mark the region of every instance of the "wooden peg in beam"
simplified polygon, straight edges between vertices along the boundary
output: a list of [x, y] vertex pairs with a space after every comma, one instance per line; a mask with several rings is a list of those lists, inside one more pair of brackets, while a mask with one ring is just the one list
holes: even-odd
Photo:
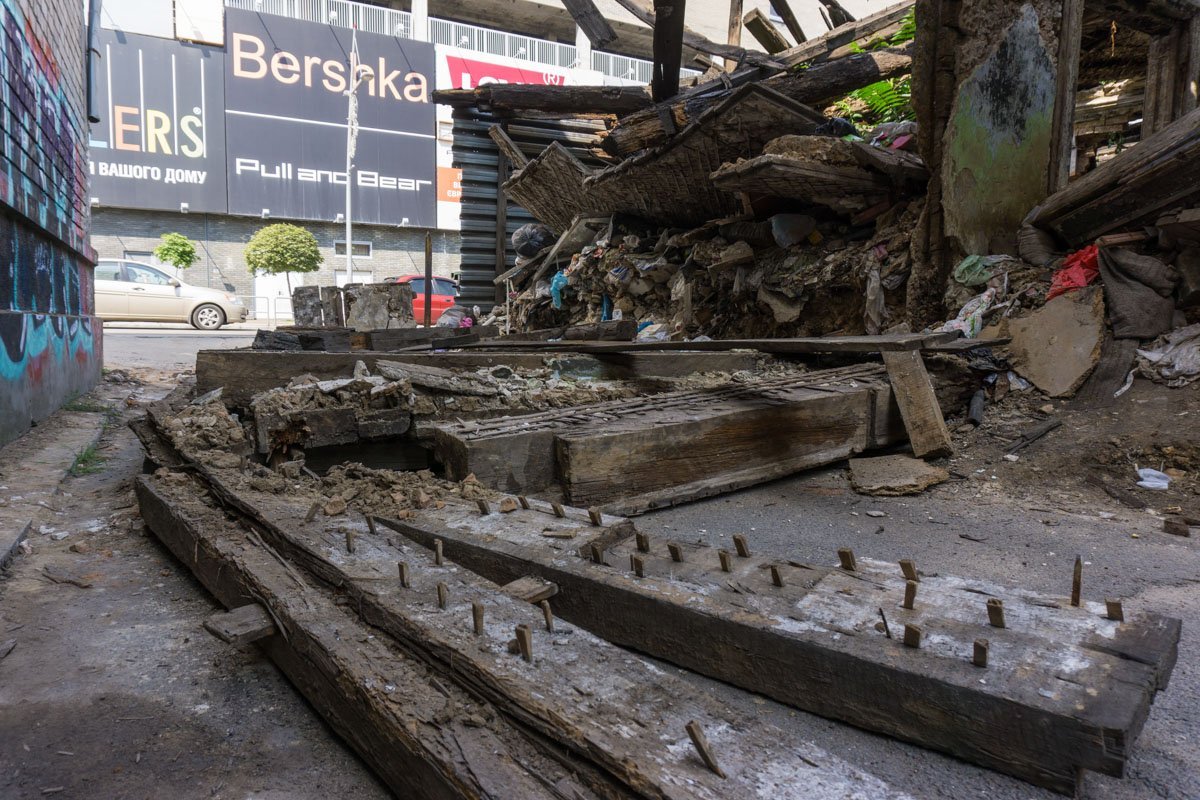
[[443, 541], [440, 539], [434, 539], [434, 549], [435, 565], [439, 566], [443, 566]]
[[1077, 555], [1074, 564], [1070, 604], [1073, 607], [1079, 607], [1081, 600], [1082, 570], [1082, 562], [1081, 557]]
[[718, 553], [722, 572], [732, 572], [732, 554], [728, 551], [723, 549], [718, 551]]
[[520, 653], [523, 659], [528, 662], [532, 662], [533, 658], [532, 643], [532, 635], [530, 627], [525, 624], [516, 626], [515, 633]]
[[1002, 599], [992, 598], [987, 601], [987, 610], [990, 625], [997, 628], [1006, 628], [1003, 603]]
[[908, 581], [912, 581], [919, 582], [919, 576], [913, 560], [908, 559], [904, 559], [899, 561], [903, 576]]
[[780, 569], [777, 565], [771, 565], [769, 567], [773, 585], [777, 587], [783, 587], [784, 583]]
[[668, 544], [668, 548], [672, 561], [679, 563], [684, 561], [682, 547], [677, 543], [672, 542]]
[[839, 548], [838, 555], [841, 569], [850, 572], [856, 572], [856, 560], [853, 551], [849, 548]]
[[551, 503], [552, 510], [555, 516], [559, 518], [563, 518], [566, 516], [564, 508], [561, 504], [557, 503]]
[[484, 607], [482, 603], [478, 602], [472, 602], [472, 608], [473, 628], [475, 636], [481, 636], [484, 632]]
[[588, 508], [588, 512], [590, 523], [594, 526], [602, 526], [603, 522], [601, 511], [597, 507]]
[[547, 632], [552, 633], [554, 632], [554, 618], [549, 601], [543, 600], [538, 604], [542, 611], [545, 625]]
[[476, 504], [482, 516], [483, 515], [489, 515], [491, 511], [490, 505], [485, 498], [476, 498]]
[[405, 562], [397, 562], [399, 577], [402, 588], [410, 588], [409, 569], [408, 564]]
[[448, 586], [443, 582], [437, 582], [437, 590], [438, 604], [439, 608], [444, 610], [446, 608], [448, 599]]
[[911, 624], [905, 624], [904, 629], [903, 644], [907, 647], [917, 649], [921, 647], [922, 630], [919, 626]]
[[592, 561], [596, 564], [605, 565], [605, 563], [603, 552], [603, 548], [598, 543], [592, 542], [589, 547]]
[[702, 727], [698, 721], [692, 720], [686, 724], [685, 729], [702, 760], [708, 769], [718, 776], [724, 779], [726, 775], [720, 767], [707, 740]]
[[917, 591], [917, 582], [912, 580], [906, 581], [904, 600], [902, 604], [903, 609], [912, 610], [914, 607], [915, 598]]
[[1124, 620], [1122, 601], [1113, 599], [1106, 599], [1106, 618], [1114, 621], [1123, 622]]
[[528, 498], [525, 496], [517, 496], [518, 502], [522, 509], [526, 510], [530, 510], [530, 504]]
[[374, 518], [371, 514], [365, 514], [364, 516], [368, 527], [369, 533], [373, 536], [377, 535], [377, 531]]
[[644, 577], [644, 560], [642, 556], [636, 555], [631, 555], [631, 562], [634, 573], [639, 578]]
[[639, 552], [647, 553], [650, 549], [650, 540], [648, 534], [639, 532], [635, 534], [636, 542], [636, 547]]
[[737, 534], [732, 537], [737, 555], [741, 558], [747, 558], [751, 555], [747, 540], [745, 536], [741, 534]]
[[977, 667], [984, 668], [988, 667], [989, 645], [988, 639], [978, 639], [974, 641], [974, 646], [972, 663]]
[[345, 544], [347, 552], [351, 554], [355, 553], [356, 548], [355, 541], [355, 532], [351, 529], [347, 528], [345, 531]]
[[312, 522], [321, 506], [320, 502], [318, 501], [312, 504], [305, 517], [305, 523]]

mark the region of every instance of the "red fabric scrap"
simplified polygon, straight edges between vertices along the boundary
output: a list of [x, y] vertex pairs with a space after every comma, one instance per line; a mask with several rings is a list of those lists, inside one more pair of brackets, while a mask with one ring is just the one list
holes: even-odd
[[1064, 260], [1062, 268], [1054, 274], [1047, 297], [1047, 301], [1066, 292], [1086, 287], [1096, 281], [1099, 276], [1098, 249], [1097, 245], [1091, 245], [1067, 256]]

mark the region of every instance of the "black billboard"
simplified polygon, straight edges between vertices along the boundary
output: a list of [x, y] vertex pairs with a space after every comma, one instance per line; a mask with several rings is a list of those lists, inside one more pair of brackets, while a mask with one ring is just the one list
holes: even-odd
[[224, 53], [222, 49], [103, 29], [96, 32], [99, 53], [96, 106], [101, 120], [90, 127], [90, 194], [103, 206], [178, 211], [185, 202], [189, 211], [221, 213], [227, 211], [224, 111]]
[[[259, 216], [267, 209], [270, 217], [330, 221], [345, 211], [347, 90], [351, 72], [351, 30], [226, 8], [225, 101], [229, 212]], [[435, 108], [429, 97], [436, 68], [433, 45], [401, 38], [359, 32], [357, 63], [370, 70], [353, 72], [367, 76], [358, 90], [358, 135], [353, 177], [353, 217], [356, 222], [436, 228], [436, 193]]]

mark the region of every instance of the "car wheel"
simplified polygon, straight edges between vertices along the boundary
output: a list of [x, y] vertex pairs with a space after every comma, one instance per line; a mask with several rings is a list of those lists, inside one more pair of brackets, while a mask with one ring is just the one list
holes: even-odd
[[212, 304], [203, 304], [196, 308], [192, 313], [191, 324], [198, 329], [209, 330], [218, 330], [225, 322], [225, 315], [221, 308]]

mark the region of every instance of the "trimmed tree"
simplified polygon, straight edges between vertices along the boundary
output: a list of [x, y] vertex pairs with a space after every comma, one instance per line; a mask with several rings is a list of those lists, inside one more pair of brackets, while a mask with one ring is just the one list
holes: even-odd
[[195, 244], [187, 237], [179, 233], [173, 232], [162, 235], [161, 242], [153, 252], [155, 258], [180, 270], [186, 270], [195, 264], [199, 257]]
[[286, 223], [276, 223], [258, 230], [251, 238], [245, 250], [245, 256], [249, 271], [253, 274], [284, 274], [291, 294], [290, 273], [304, 273], [317, 271], [323, 260], [316, 238], [306, 229]]

